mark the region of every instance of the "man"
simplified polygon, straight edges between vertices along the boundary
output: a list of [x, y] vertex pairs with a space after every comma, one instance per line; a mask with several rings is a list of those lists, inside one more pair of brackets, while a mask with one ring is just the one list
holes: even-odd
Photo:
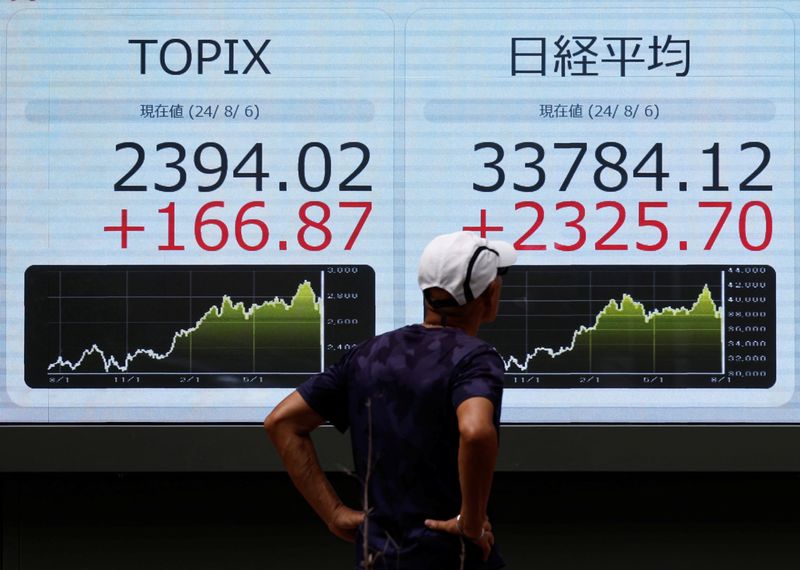
[[[487, 241], [465, 231], [436, 237], [421, 255], [418, 280], [424, 296], [425, 322], [382, 334], [359, 345], [326, 371], [309, 379], [275, 408], [264, 424], [298, 490], [335, 535], [356, 543], [357, 567], [426, 570], [502, 568], [486, 512], [498, 446], [498, 431], [504, 367], [498, 352], [476, 336], [479, 326], [496, 318], [502, 281], [501, 274], [516, 261], [516, 252], [508, 243]], [[354, 510], [342, 504], [320, 467], [309, 433], [326, 420], [343, 432], [350, 428], [356, 472], [364, 487], [364, 510]]]

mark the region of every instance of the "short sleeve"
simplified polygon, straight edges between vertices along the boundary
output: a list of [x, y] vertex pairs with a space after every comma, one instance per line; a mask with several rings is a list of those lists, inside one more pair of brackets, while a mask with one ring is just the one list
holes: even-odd
[[297, 388], [298, 392], [308, 405], [337, 428], [341, 432], [347, 431], [349, 424], [348, 411], [347, 370], [351, 352], [342, 357], [339, 362], [330, 366], [323, 372], [311, 377]]
[[499, 425], [500, 412], [503, 388], [504, 364], [499, 354], [490, 347], [483, 347], [469, 354], [462, 359], [455, 372], [451, 387], [451, 398], [454, 409], [458, 407], [463, 401], [473, 397], [483, 397], [488, 399], [494, 404], [494, 416], [495, 424]]

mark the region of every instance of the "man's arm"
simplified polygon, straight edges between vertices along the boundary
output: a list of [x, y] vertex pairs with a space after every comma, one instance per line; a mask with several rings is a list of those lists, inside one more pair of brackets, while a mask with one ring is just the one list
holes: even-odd
[[320, 466], [310, 434], [316, 428], [324, 422], [324, 418], [311, 408], [299, 393], [295, 391], [276, 406], [264, 421], [264, 425], [283, 462], [286, 469], [295, 486], [333, 534], [351, 542], [355, 541], [356, 529], [363, 521], [365, 513], [348, 508], [344, 505], [331, 485]]
[[483, 549], [484, 561], [488, 558], [494, 539], [486, 514], [498, 449], [498, 439], [493, 420], [494, 406], [489, 399], [481, 397], [474, 397], [463, 401], [456, 410], [460, 437], [458, 462], [462, 501], [460, 520], [452, 519], [445, 521], [427, 520], [426, 527], [456, 534], [463, 534], [477, 543]]
[[494, 406], [487, 398], [475, 397], [464, 401], [457, 409], [460, 436], [459, 455], [459, 473], [462, 497], [461, 516], [461, 528], [468, 537], [478, 537], [484, 524], [498, 449], [498, 437], [493, 421]]

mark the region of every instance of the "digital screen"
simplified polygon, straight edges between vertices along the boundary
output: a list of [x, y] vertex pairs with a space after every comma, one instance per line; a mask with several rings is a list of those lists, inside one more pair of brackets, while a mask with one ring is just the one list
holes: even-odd
[[103, 388], [292, 387], [337, 361], [351, 347], [374, 333], [374, 278], [369, 267], [272, 266], [268, 268], [212, 266], [106, 267], [29, 267], [26, 283], [26, 337], [25, 380], [31, 388]]
[[257, 423], [294, 388], [367, 338], [423, 319], [416, 269], [422, 248], [437, 234], [463, 230], [514, 244], [520, 260], [505, 277], [498, 318], [478, 333], [498, 349], [506, 368], [502, 420], [509, 423], [800, 423], [800, 393], [797, 387], [796, 119], [798, 4], [711, 2], [695, 7], [662, 2], [571, 4], [567, 7], [513, 1], [491, 8], [476, 3], [362, 2], [334, 4], [234, 1], [214, 4], [145, 0], [118, 3], [20, 0], [5, 2], [2, 50], [4, 128], [0, 229], [0, 423]]
[[[775, 331], [774, 274], [763, 267], [683, 266], [603, 266], [520, 267], [504, 280], [503, 310], [493, 324], [486, 325], [481, 335], [504, 355], [508, 388], [704, 388], [711, 387], [768, 388], [775, 384]], [[766, 284], [770, 286], [756, 301], [725, 294], [727, 269], [745, 272], [740, 282], [747, 285]]]

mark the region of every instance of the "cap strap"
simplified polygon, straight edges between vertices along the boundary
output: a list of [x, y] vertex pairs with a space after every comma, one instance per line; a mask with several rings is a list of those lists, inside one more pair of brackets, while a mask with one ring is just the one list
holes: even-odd
[[499, 254], [497, 251], [486, 246], [480, 246], [475, 251], [469, 261], [465, 281], [463, 286], [465, 301], [468, 303], [474, 300], [474, 296], [471, 289], [470, 284], [472, 271], [475, 264], [480, 253], [485, 250], [490, 251], [497, 255], [499, 258]]
[[425, 299], [431, 307], [436, 309], [440, 308], [449, 307], [456, 307], [460, 305], [457, 300], [452, 297], [441, 299], [433, 299], [430, 295], [429, 289], [425, 289], [423, 293]]

